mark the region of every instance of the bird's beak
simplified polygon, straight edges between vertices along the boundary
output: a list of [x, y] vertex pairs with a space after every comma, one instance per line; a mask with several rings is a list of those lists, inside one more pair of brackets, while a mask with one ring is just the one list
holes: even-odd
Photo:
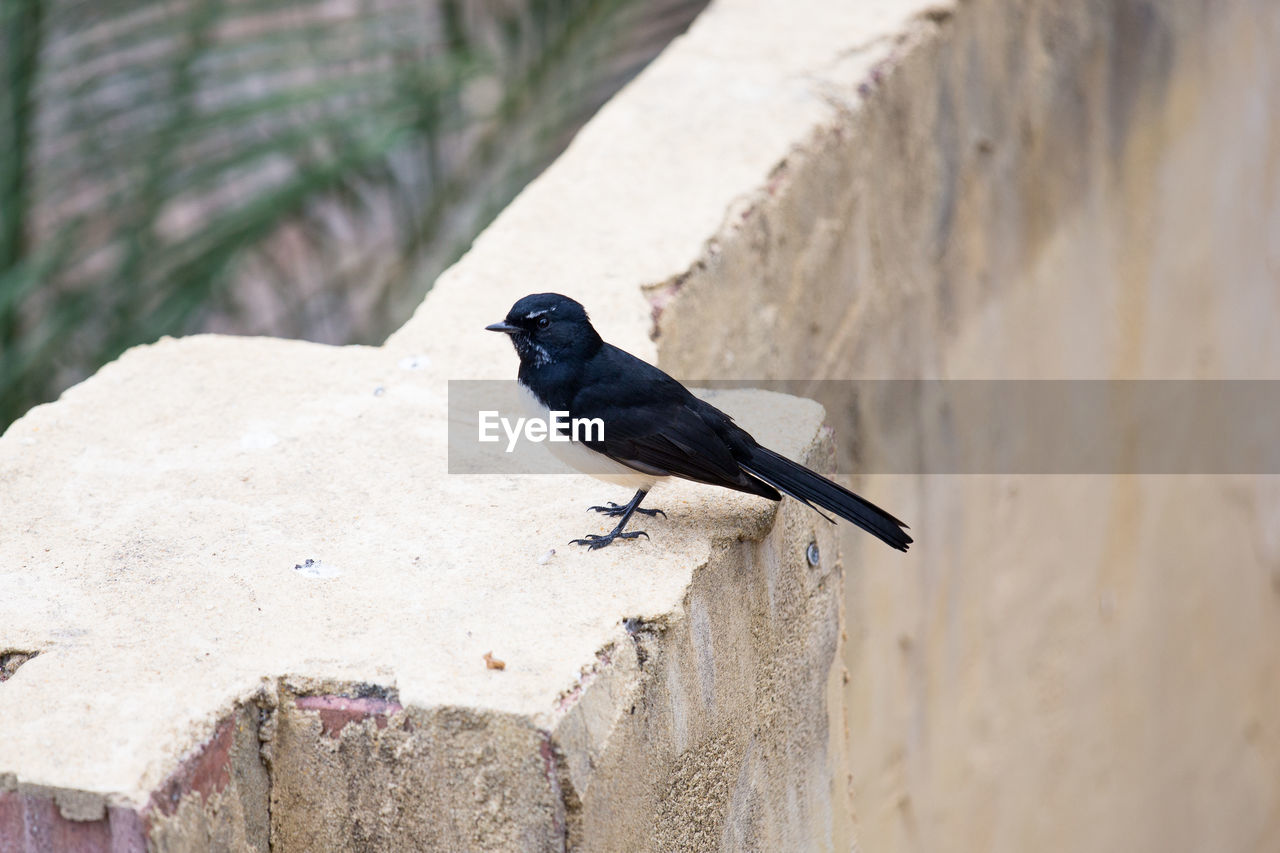
[[486, 326], [485, 329], [489, 331], [511, 334], [521, 331], [519, 327], [503, 321]]

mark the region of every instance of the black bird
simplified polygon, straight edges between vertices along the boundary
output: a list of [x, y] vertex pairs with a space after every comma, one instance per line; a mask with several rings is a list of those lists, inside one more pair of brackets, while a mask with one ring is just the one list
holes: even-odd
[[620, 520], [611, 533], [571, 541], [597, 550], [617, 540], [649, 536], [643, 531], [622, 532], [633, 514], [664, 514], [661, 510], [639, 508], [657, 479], [674, 476], [779, 500], [784, 493], [817, 510], [819, 506], [859, 526], [898, 550], [905, 551], [912, 540], [901, 521], [847, 489], [759, 444], [727, 415], [696, 396], [663, 371], [600, 339], [581, 304], [561, 294], [532, 294], [517, 301], [504, 320], [485, 329], [508, 334], [520, 359], [518, 382], [539, 410], [568, 412], [570, 418], [599, 418], [603, 423], [603, 437], [592, 435], [580, 442], [549, 444], [552, 450], [569, 448], [567, 462], [601, 479], [638, 488], [630, 502], [589, 508]]

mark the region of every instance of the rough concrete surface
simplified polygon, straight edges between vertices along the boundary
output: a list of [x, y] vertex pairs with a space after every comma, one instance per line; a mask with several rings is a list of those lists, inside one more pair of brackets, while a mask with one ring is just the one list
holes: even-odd
[[[1277, 306], [1277, 6], [1266, 2], [974, 0], [958, 3], [719, 0], [654, 65], [610, 103], [444, 276], [410, 322], [379, 349], [205, 337], [141, 347], [8, 429], [0, 446], [0, 720], [0, 849], [109, 849], [834, 849], [893, 850], [1265, 850], [1280, 847], [1280, 594], [1276, 488], [1265, 477], [872, 477], [859, 486], [921, 534], [906, 557], [841, 527], [847, 585], [830, 528], [803, 509], [683, 485], [655, 498], [654, 538], [588, 555], [560, 544], [603, 522], [581, 512], [592, 501], [623, 498], [581, 478], [449, 478], [444, 469], [445, 379], [511, 377], [510, 347], [478, 331], [524, 293], [553, 289], [583, 300], [608, 339], [687, 377], [1275, 377]], [[830, 462], [817, 406], [751, 394], [724, 399], [761, 438], [790, 454]], [[859, 434], [835, 436], [839, 455], [874, 454], [875, 435], [936, 414], [856, 406]], [[811, 568], [802, 553], [815, 536], [823, 560]]]

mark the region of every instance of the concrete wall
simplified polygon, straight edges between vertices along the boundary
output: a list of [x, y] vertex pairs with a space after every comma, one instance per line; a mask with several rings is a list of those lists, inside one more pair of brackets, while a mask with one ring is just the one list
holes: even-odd
[[[788, 155], [718, 234], [688, 276], [650, 291], [667, 305], [656, 325], [661, 364], [686, 377], [1280, 379], [1280, 6], [1267, 2], [973, 2], [936, 9], [871, 77]], [[847, 601], [848, 726], [860, 850], [1267, 850], [1280, 845], [1280, 491], [1269, 476], [1000, 476], [863, 477], [859, 485], [911, 520], [919, 542], [906, 566], [849, 530], [841, 540], [850, 569]], [[945, 435], [942, 411], [895, 409], [862, 399], [836, 419], [862, 428], [838, 433], [840, 456], [877, 462], [876, 436], [914, 422], [919, 433]]]
[[[137, 349], [0, 437], [0, 720], [0, 848], [369, 849], [1267, 850], [1280, 845], [1280, 537], [1275, 484], [1262, 477], [863, 476], [858, 489], [910, 522], [919, 543], [905, 556], [841, 527], [839, 560], [833, 530], [803, 509], [682, 485], [663, 495], [650, 539], [587, 554], [561, 545], [589, 528], [588, 502], [622, 498], [576, 478], [459, 478], [446, 475], [446, 380], [511, 377], [515, 356], [481, 329], [525, 293], [556, 289], [584, 301], [605, 338], [688, 377], [1269, 377], [1280, 363], [1275, 275], [1280, 216], [1276, 139], [1279, 9], [1270, 3], [956, 3], [718, 0], [667, 53], [593, 119], [559, 160], [497, 219], [398, 333], [378, 349], [203, 336]], [[826, 466], [832, 453], [817, 406], [752, 393], [724, 405], [778, 450]], [[838, 457], [875, 459], [877, 436], [937, 413], [890, 410], [863, 399], [834, 414]]]

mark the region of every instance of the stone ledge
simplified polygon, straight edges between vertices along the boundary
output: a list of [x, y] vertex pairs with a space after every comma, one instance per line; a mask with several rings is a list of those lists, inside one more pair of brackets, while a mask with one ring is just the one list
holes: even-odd
[[[0, 553], [7, 570], [3, 646], [40, 652], [0, 689], [5, 842], [59, 836], [181, 849], [207, 842], [260, 846], [268, 829], [282, 849], [339, 847], [360, 836], [386, 845], [554, 848], [577, 835], [624, 841], [613, 809], [629, 797], [653, 812], [669, 798], [655, 794], [679, 758], [729, 725], [744, 733], [760, 708], [778, 703], [825, 721], [826, 681], [834, 653], [838, 580], [804, 565], [803, 550], [823, 521], [804, 510], [778, 528], [771, 503], [689, 484], [656, 495], [671, 517], [651, 524], [654, 539], [590, 554], [563, 544], [601, 522], [582, 511], [599, 493], [599, 483], [576, 476], [509, 479], [444, 476], [444, 376], [424, 358], [407, 365], [376, 348], [333, 348], [287, 341], [196, 337], [135, 350], [53, 404], [35, 409], [0, 439], [1, 513], [9, 523]], [[716, 400], [767, 443], [797, 457], [821, 453], [821, 410], [813, 404], [756, 391], [721, 394]], [[807, 681], [786, 700], [760, 693], [783, 648], [754, 646], [761, 632], [827, 638], [794, 665]], [[825, 610], [806, 612], [817, 598], [798, 587], [753, 617], [711, 600], [782, 582], [826, 585]], [[334, 572], [317, 578], [295, 569], [309, 559]], [[738, 769], [747, 756], [730, 749], [717, 760]], [[506, 661], [502, 672], [486, 668], [485, 651]], [[803, 756], [825, 756], [825, 743], [810, 742]], [[669, 832], [688, 832], [682, 817], [671, 815]], [[773, 736], [805, 729], [797, 716]]]

